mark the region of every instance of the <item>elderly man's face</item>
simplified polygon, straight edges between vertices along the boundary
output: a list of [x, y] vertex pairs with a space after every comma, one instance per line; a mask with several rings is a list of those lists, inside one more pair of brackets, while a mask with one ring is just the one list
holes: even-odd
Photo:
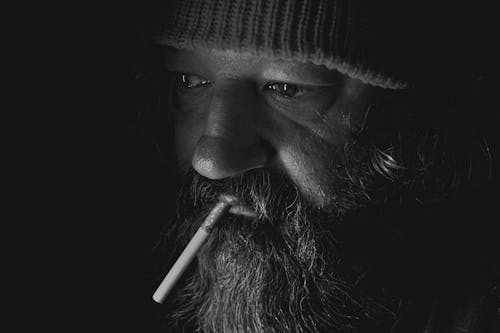
[[179, 293], [183, 306], [176, 306], [180, 313], [207, 332], [315, 331], [344, 325], [372, 312], [352, 292], [348, 279], [352, 276], [349, 263], [340, 259], [334, 245], [336, 236], [331, 228], [340, 221], [371, 204], [375, 198], [377, 179], [370, 167], [370, 147], [357, 141], [365, 125], [367, 111], [380, 90], [334, 71], [311, 64], [280, 61], [227, 51], [191, 51], [169, 50], [165, 62], [172, 79], [170, 100], [175, 128], [176, 149], [180, 168], [186, 171], [186, 183], [180, 203], [180, 219], [177, 226], [181, 247], [189, 239], [207, 210], [221, 192], [234, 195], [246, 205], [252, 214], [231, 214], [220, 222], [198, 260], [198, 274], [194, 274]]
[[302, 194], [318, 207], [327, 206], [337, 199], [334, 190], [336, 186], [332, 171], [344, 163], [340, 159], [356, 133], [362, 128], [366, 111], [376, 89], [321, 66], [296, 62], [275, 61], [229, 51], [170, 51], [167, 58], [167, 69], [176, 75], [174, 84], [176, 145], [180, 165], [191, 165], [198, 174], [213, 180], [235, 177], [253, 169], [268, 168], [287, 176], [298, 188]]

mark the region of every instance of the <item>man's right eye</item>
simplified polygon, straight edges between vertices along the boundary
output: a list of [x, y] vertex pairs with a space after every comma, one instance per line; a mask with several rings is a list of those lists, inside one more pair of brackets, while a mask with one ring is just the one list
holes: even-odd
[[179, 88], [184, 89], [188, 89], [197, 88], [211, 83], [210, 81], [200, 76], [192, 74], [182, 73], [178, 73], [176, 79], [176, 86]]

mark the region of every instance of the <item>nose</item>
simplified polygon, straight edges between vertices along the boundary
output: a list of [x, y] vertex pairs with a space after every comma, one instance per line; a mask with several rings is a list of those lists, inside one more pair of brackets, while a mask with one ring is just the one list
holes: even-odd
[[205, 126], [203, 134], [198, 141], [195, 147], [192, 159], [192, 166], [200, 174], [210, 179], [221, 179], [235, 176], [249, 170], [262, 167], [268, 162], [269, 154], [263, 139], [259, 135], [259, 130], [256, 124], [259, 114], [253, 86], [248, 83], [240, 82], [235, 79], [228, 79], [214, 88], [210, 102], [206, 109]]

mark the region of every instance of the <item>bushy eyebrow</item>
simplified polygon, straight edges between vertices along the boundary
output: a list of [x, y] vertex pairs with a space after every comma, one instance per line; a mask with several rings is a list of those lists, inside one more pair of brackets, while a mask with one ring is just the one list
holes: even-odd
[[344, 81], [347, 77], [336, 71], [326, 69], [322, 70], [314, 70], [310, 67], [302, 66], [295, 64], [282, 64], [277, 66], [273, 64], [273, 65], [267, 67], [263, 70], [262, 77], [265, 80], [272, 80], [284, 82], [297, 83], [313, 86], [330, 86], [339, 84]]

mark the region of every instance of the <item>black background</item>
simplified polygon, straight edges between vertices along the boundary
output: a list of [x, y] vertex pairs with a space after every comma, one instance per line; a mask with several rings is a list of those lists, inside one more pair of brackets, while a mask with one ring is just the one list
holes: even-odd
[[[16, 307], [21, 314], [17, 326], [47, 327], [54, 331], [156, 332], [159, 326], [158, 308], [150, 298], [154, 289], [151, 278], [151, 250], [158, 238], [167, 211], [171, 211], [173, 183], [168, 151], [162, 158], [155, 150], [155, 145], [137, 118], [137, 99], [143, 98], [135, 78], [148, 51], [142, 28], [155, 8], [148, 2], [131, 4], [90, 5], [79, 7], [75, 5], [20, 9], [19, 34], [14, 48], [19, 51], [16, 79], [22, 89], [12, 109], [20, 127], [9, 137], [14, 147], [15, 174], [11, 197], [19, 198], [12, 215], [19, 236], [13, 248], [15, 267], [8, 271], [19, 285], [15, 291]], [[489, 11], [485, 9], [475, 18], [465, 20], [451, 39], [473, 64], [489, 75], [492, 53], [490, 47], [496, 39], [491, 37]], [[494, 169], [498, 169], [495, 154], [498, 150], [495, 133], [499, 122], [493, 98], [496, 92], [491, 78], [485, 89], [487, 98], [491, 98], [491, 113], [484, 117], [494, 156]], [[481, 189], [493, 206], [497, 200], [497, 176], [486, 189]], [[486, 32], [477, 39], [468, 26]], [[438, 13], [446, 17], [451, 13], [444, 5]], [[459, 12], [468, 15], [468, 9]]]

